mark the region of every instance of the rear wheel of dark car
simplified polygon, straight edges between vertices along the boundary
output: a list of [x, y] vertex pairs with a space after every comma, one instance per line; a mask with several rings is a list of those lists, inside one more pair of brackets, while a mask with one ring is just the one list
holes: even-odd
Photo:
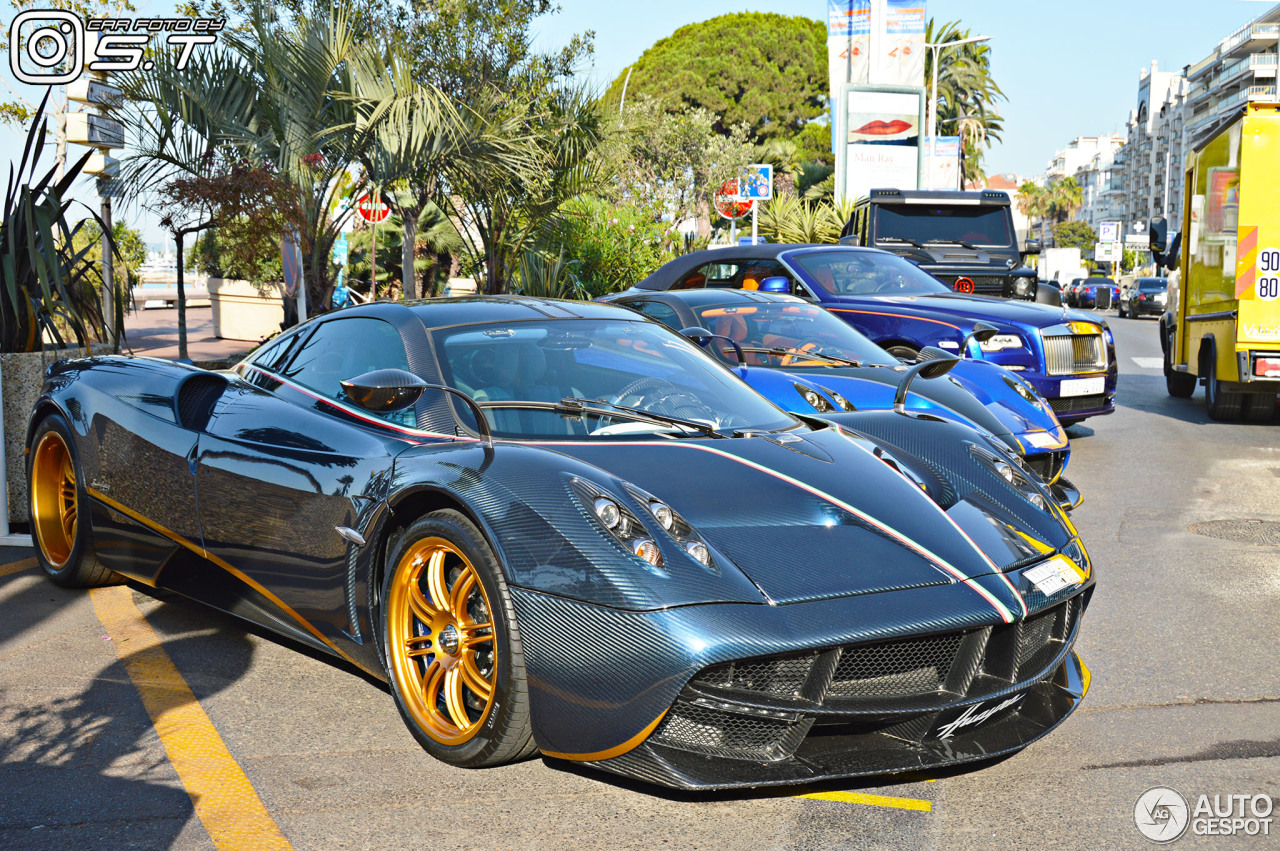
[[1125, 318], [1130, 314], [1126, 314], [1125, 303], [1122, 298], [1118, 303], [1118, 316], [1121, 318]]
[[38, 563], [46, 574], [54, 583], [64, 587], [88, 587], [117, 583], [122, 579], [100, 563], [93, 549], [87, 513], [84, 479], [70, 428], [60, 414], [49, 414], [36, 428], [30, 446], [27, 469], [30, 503], [31, 525]]
[[389, 556], [381, 600], [383, 648], [395, 702], [407, 726], [424, 749], [442, 761], [460, 767], [483, 767], [511, 762], [534, 753], [524, 661], [510, 593], [494, 554], [475, 525], [457, 511], [443, 509], [420, 518], [400, 536]]

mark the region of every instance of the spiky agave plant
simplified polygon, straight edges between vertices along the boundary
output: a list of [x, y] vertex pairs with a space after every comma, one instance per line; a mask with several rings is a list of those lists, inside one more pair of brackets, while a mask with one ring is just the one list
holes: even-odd
[[[0, 225], [0, 353], [40, 351], [47, 344], [62, 346], [72, 341], [85, 348], [92, 341], [105, 339], [101, 307], [92, 282], [91, 265], [85, 256], [93, 249], [92, 243], [76, 252], [73, 238], [88, 220], [69, 226], [65, 216], [73, 201], [66, 196], [89, 156], [89, 152], [68, 167], [61, 179], [56, 179], [56, 169], [37, 173], [47, 134], [43, 113], [47, 94], [27, 135], [22, 157], [16, 168], [11, 164]], [[90, 210], [88, 215], [102, 227], [99, 217]]]

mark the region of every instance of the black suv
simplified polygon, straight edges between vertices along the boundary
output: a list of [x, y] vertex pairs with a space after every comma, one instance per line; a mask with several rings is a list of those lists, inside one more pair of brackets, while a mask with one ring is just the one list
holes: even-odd
[[1028, 239], [1025, 252], [1017, 246], [1009, 196], [1003, 192], [986, 190], [973, 192], [872, 189], [869, 196], [860, 200], [841, 234], [841, 241], [884, 249], [905, 257], [958, 291], [1061, 305], [1061, 292], [1055, 282], [1038, 280], [1036, 270], [1026, 267], [1023, 256], [1041, 250], [1038, 241]]

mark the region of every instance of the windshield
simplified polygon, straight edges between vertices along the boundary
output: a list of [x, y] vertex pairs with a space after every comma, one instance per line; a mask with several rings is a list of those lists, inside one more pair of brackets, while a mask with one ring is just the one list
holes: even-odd
[[[745, 349], [765, 349], [771, 351], [744, 351], [746, 364], [791, 368], [843, 366], [839, 361], [803, 356], [808, 353], [868, 364], [898, 365], [898, 361], [877, 345], [822, 308], [802, 303], [770, 303], [746, 305], [737, 304], [703, 307], [695, 310], [701, 325], [716, 334], [732, 339]], [[715, 348], [736, 359], [736, 354], [722, 341], [715, 341]]]
[[851, 294], [910, 295], [953, 294], [952, 290], [935, 278], [903, 258], [886, 252], [849, 249], [818, 250], [788, 253], [782, 257], [789, 265], [798, 266], [814, 284], [834, 295]]
[[1009, 226], [1010, 218], [1006, 207], [933, 206], [910, 204], [879, 205], [875, 209], [875, 239], [877, 243], [893, 244], [895, 239], [927, 243], [944, 243], [1007, 247], [1013, 244]]
[[1167, 288], [1167, 279], [1163, 278], [1144, 278], [1138, 280], [1138, 289], [1142, 292], [1164, 292]]
[[[482, 403], [494, 437], [553, 439], [647, 435], [679, 436], [699, 434], [687, 428], [649, 421], [621, 412], [612, 415], [524, 409], [501, 404], [516, 401], [558, 404], [567, 399], [596, 400], [729, 431], [744, 430], [766, 431], [794, 427], [798, 422], [750, 389], [733, 374], [707, 357], [696, 345], [653, 322], [618, 320], [548, 320], [465, 326], [433, 332], [435, 348], [446, 382]], [[461, 420], [470, 424], [474, 419], [460, 406], [454, 406]]]

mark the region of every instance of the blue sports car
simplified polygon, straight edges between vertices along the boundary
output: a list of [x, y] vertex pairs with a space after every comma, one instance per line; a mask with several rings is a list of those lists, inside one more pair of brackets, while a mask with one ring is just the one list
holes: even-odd
[[[851, 428], [789, 414], [762, 398], [688, 339], [617, 306], [508, 297], [360, 305], [322, 315], [273, 339], [228, 373], [148, 359], [111, 357], [62, 362], [50, 370], [26, 435], [33, 525], [40, 567], [59, 586], [82, 586], [122, 580], [187, 595], [351, 663], [385, 682], [412, 736], [433, 756], [458, 767], [481, 767], [543, 754], [654, 783], [686, 788], [747, 787], [921, 769], [985, 759], [1019, 750], [1057, 727], [1082, 702], [1090, 676], [1072, 649], [1096, 581], [1090, 560], [1067, 516], [999, 440], [956, 423], [907, 411], [851, 412]], [[935, 381], [957, 362], [936, 349], [914, 374]]]
[[[721, 352], [744, 380], [768, 399], [788, 410], [838, 419], [843, 412], [893, 409], [898, 385], [907, 366], [826, 310], [790, 295], [745, 290], [697, 289], [665, 292], [629, 293], [612, 300], [678, 330], [702, 327], [720, 339], [710, 350]], [[1021, 377], [992, 363], [967, 358], [958, 362], [944, 380], [915, 383], [906, 401], [907, 408], [941, 416], [993, 433], [1018, 453], [1046, 482], [1057, 483], [1069, 457], [1069, 440], [1048, 405]], [[1063, 479], [1063, 494], [1075, 489]], [[739, 364], [733, 343], [743, 356]]]
[[1113, 413], [1117, 374], [1113, 337], [1105, 322], [1092, 314], [1041, 304], [961, 294], [899, 256], [872, 248], [775, 244], [725, 247], [690, 253], [665, 264], [627, 293], [719, 287], [784, 291], [824, 306], [895, 356], [911, 360], [927, 345], [959, 354], [976, 320], [993, 324], [999, 332], [986, 342], [969, 341], [967, 355], [996, 363], [1021, 375], [1047, 400], [1063, 425], [1070, 425], [1090, 416]]

